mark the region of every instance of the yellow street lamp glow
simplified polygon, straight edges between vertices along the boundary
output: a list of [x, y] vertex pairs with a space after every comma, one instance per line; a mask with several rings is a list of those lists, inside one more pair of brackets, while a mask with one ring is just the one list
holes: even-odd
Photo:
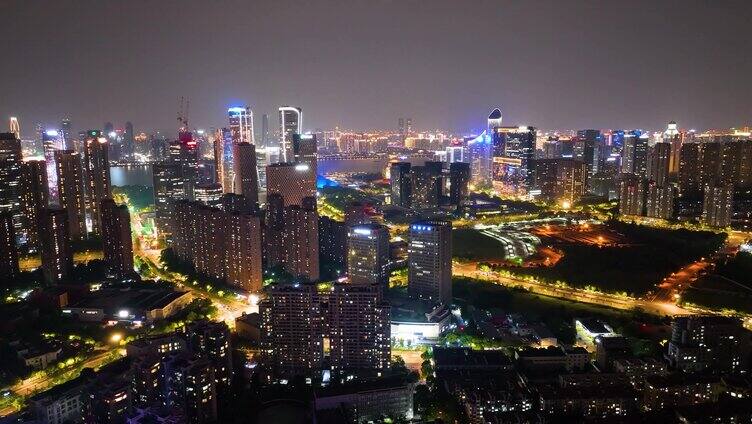
[[570, 202], [565, 200], [566, 201], [562, 201], [561, 205], [562, 209], [569, 209], [571, 208], [571, 204]]
[[118, 333], [114, 333], [110, 338], [110, 341], [114, 343], [117, 343], [121, 341], [123, 337], [122, 334]]

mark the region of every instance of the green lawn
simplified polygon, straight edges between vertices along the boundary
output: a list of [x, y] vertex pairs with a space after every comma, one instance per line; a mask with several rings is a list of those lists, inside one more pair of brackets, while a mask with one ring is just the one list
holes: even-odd
[[499, 262], [505, 260], [505, 255], [502, 243], [473, 229], [459, 228], [452, 231], [452, 252], [454, 257], [469, 260]]

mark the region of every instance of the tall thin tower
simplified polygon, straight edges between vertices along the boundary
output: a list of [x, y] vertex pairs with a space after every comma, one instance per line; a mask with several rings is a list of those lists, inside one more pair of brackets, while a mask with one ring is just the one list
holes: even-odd
[[16, 134], [15, 135], [16, 139], [20, 139], [20, 127], [19, 122], [17, 117], [10, 117], [10, 121], [9, 125], [10, 133]]
[[298, 107], [283, 106], [279, 108], [280, 136], [280, 153], [282, 162], [287, 162], [292, 160], [292, 137], [295, 133], [299, 134], [302, 133], [302, 109]]

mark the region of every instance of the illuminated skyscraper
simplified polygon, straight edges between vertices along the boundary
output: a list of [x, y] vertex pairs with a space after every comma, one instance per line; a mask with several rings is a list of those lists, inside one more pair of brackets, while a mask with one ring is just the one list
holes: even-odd
[[172, 233], [171, 225], [173, 221], [174, 207], [174, 202], [181, 199], [185, 199], [184, 186], [179, 165], [168, 161], [160, 163], [156, 163], [152, 165], [155, 211], [155, 221], [158, 231], [162, 234], [168, 234]]
[[65, 149], [65, 144], [62, 132], [58, 130], [51, 129], [45, 131], [42, 135], [45, 162], [47, 168], [46, 173], [48, 181], [47, 185], [49, 192], [49, 203], [55, 205], [59, 205], [57, 181], [57, 169], [55, 161], [55, 153], [56, 151]]
[[67, 220], [68, 215], [65, 210], [58, 208], [52, 208], [43, 210], [40, 222], [40, 228], [39, 235], [41, 242], [41, 254], [42, 270], [45, 281], [49, 284], [64, 282], [69, 278], [73, 270], [73, 254], [69, 234], [69, 226]]
[[470, 164], [465, 162], [453, 162], [449, 165], [450, 195], [449, 195], [451, 205], [459, 205], [466, 200], [469, 194], [469, 184], [471, 177]]
[[733, 203], [734, 189], [732, 184], [706, 184], [704, 194], [702, 221], [707, 225], [715, 227], [727, 227], [731, 224], [731, 220], [733, 208]]
[[315, 281], [319, 279], [318, 226], [318, 215], [316, 211], [316, 202], [314, 197], [304, 197], [299, 205], [295, 204], [284, 207], [284, 229], [285, 251], [284, 267], [286, 271], [295, 277], [302, 277], [310, 281]]
[[683, 139], [682, 135], [678, 129], [676, 122], [672, 121], [669, 122], [666, 130], [663, 134], [663, 141], [670, 144], [669, 172], [673, 174], [679, 172], [681, 147]]
[[84, 191], [82, 162], [80, 155], [72, 150], [62, 150], [56, 152], [56, 160], [59, 202], [61, 207], [67, 211], [70, 230], [70, 236], [72, 240], [79, 240], [85, 237], [86, 233], [86, 207]]
[[91, 231], [95, 234], [100, 234], [101, 230], [101, 220], [100, 205], [103, 200], [111, 197], [111, 189], [108, 154], [108, 142], [101, 132], [96, 130], [89, 130], [85, 141], [84, 162], [84, 174], [86, 197], [87, 218], [91, 223]]
[[194, 196], [195, 200], [212, 207], [220, 207], [222, 203], [222, 197], [223, 193], [221, 184], [200, 184], [194, 188]]
[[467, 141], [467, 160], [470, 164], [471, 174], [471, 183], [477, 187], [490, 187], [492, 175], [492, 155], [493, 151], [492, 138], [484, 131], [482, 134]]
[[129, 121], [125, 123], [122, 141], [123, 150], [122, 153], [128, 156], [132, 156], [135, 150], [135, 138], [133, 124]]
[[502, 126], [502, 114], [499, 108], [495, 108], [489, 115], [487, 121], [487, 128], [488, 132], [492, 132], [494, 128]]
[[410, 171], [411, 191], [411, 207], [424, 209], [437, 207], [439, 206], [440, 182], [440, 175], [432, 168], [428, 166], [413, 166]]
[[22, 190], [22, 205], [24, 217], [24, 227], [26, 234], [26, 239], [27, 247], [32, 251], [38, 251], [39, 247], [39, 220], [44, 209], [49, 207], [49, 196], [47, 172], [47, 168], [45, 162], [40, 160], [24, 161], [21, 166], [22, 172], [21, 182]]
[[632, 174], [621, 174], [620, 189], [619, 210], [622, 215], [630, 215], [639, 216], [644, 215], [645, 197], [646, 197], [645, 184], [641, 178]]
[[555, 202], [567, 202], [572, 204], [580, 199], [585, 193], [587, 170], [584, 162], [568, 158], [561, 158], [557, 159], [536, 159], [534, 162], [534, 185], [535, 189], [540, 190], [540, 196], [544, 199]]
[[61, 134], [63, 139], [63, 149], [67, 149], [69, 150], [74, 149], [74, 144], [75, 138], [72, 129], [72, 125], [70, 119], [64, 118], [61, 122], [60, 126], [61, 130]]
[[23, 235], [23, 216], [21, 204], [21, 173], [22, 153], [20, 140], [12, 133], [0, 133], [0, 212], [8, 212], [12, 214], [13, 218], [13, 223], [17, 237], [20, 241]]
[[20, 139], [20, 127], [18, 119], [15, 117], [10, 117], [9, 128], [9, 132], [13, 134], [14, 134], [17, 139]]
[[654, 218], [667, 219], [671, 219], [673, 216], [674, 202], [674, 187], [670, 185], [659, 186], [656, 182], [649, 182], [648, 185], [646, 205], [646, 216]]
[[532, 162], [535, 156], [536, 128], [529, 126], [520, 126], [518, 127], [496, 127], [492, 128], [493, 158], [493, 185], [496, 190], [503, 193], [518, 195], [527, 195], [532, 185], [533, 175]]
[[302, 109], [298, 107], [282, 106], [279, 110], [280, 136], [280, 162], [287, 162], [292, 160], [292, 141], [293, 134], [302, 134]]
[[621, 172], [635, 175], [642, 179], [647, 178], [647, 165], [648, 139], [646, 135], [640, 135], [633, 132], [625, 134], [624, 145], [622, 152], [622, 164]]
[[0, 281], [5, 283], [14, 281], [19, 275], [18, 252], [16, 242], [16, 236], [13, 223], [13, 216], [9, 211], [4, 211], [0, 213]]
[[317, 175], [317, 139], [315, 135], [311, 134], [293, 134], [293, 142], [292, 146], [293, 156], [293, 162], [306, 164], [310, 166], [314, 175]]
[[249, 106], [243, 107], [230, 107], [228, 110], [229, 124], [229, 128], [231, 132], [232, 139], [234, 143], [246, 143], [255, 144], [253, 120], [253, 113]]
[[408, 293], [412, 297], [437, 303], [449, 304], [452, 300], [451, 272], [452, 268], [451, 222], [445, 221], [418, 221], [411, 224], [409, 230], [408, 263]]
[[389, 260], [389, 232], [387, 228], [378, 224], [363, 224], [350, 227], [348, 232], [347, 263], [349, 282], [354, 285], [370, 286], [375, 285], [382, 289], [386, 287], [388, 275], [386, 268]]
[[268, 147], [271, 139], [270, 137], [269, 120], [267, 114], [262, 114], [261, 140], [261, 147]]

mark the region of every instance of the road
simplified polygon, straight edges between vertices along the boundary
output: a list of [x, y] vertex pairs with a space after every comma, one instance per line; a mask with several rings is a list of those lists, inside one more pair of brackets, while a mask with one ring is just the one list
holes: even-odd
[[478, 271], [476, 263], [463, 263], [453, 262], [453, 275], [461, 276], [488, 281], [507, 287], [522, 287], [534, 293], [574, 301], [627, 310], [639, 308], [649, 313], [659, 315], [673, 315], [688, 314], [691, 312], [670, 302], [654, 301], [644, 299], [636, 299], [575, 288], [549, 285], [529, 279], [501, 276], [494, 272]]

